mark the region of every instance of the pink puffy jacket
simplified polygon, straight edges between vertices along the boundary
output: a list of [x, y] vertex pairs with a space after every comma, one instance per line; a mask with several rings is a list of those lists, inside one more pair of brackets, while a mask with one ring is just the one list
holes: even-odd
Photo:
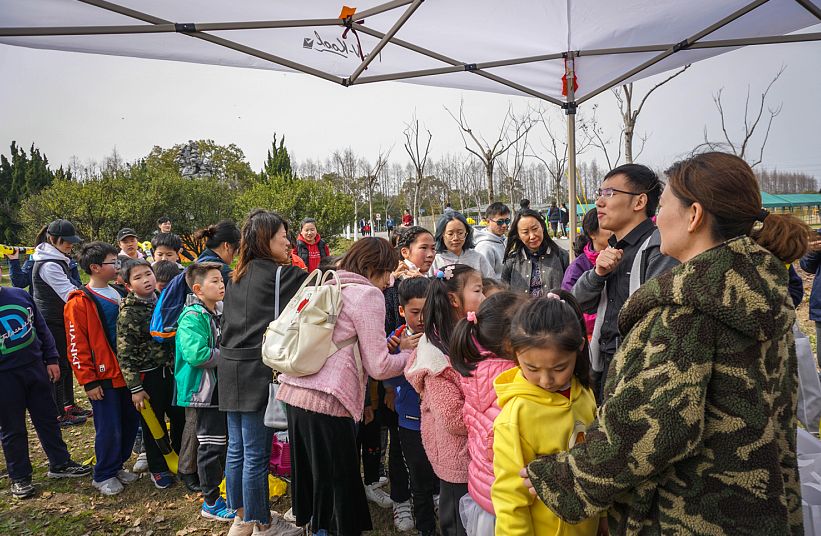
[[469, 455], [467, 445], [467, 432], [462, 414], [464, 402], [464, 397], [459, 373], [451, 367], [449, 358], [423, 336], [416, 349], [412, 352], [405, 369], [405, 376], [408, 381], [420, 395], [421, 417], [421, 433], [423, 445], [435, 474], [441, 479], [450, 483], [467, 483], [468, 477]]
[[468, 477], [468, 490], [470, 495], [479, 506], [489, 513], [494, 514], [491, 498], [491, 487], [494, 481], [493, 462], [493, 424], [500, 411], [493, 382], [499, 374], [515, 366], [514, 361], [498, 358], [492, 358], [479, 362], [471, 377], [462, 377], [461, 382], [465, 397], [463, 415], [468, 434], [468, 447], [470, 458]]

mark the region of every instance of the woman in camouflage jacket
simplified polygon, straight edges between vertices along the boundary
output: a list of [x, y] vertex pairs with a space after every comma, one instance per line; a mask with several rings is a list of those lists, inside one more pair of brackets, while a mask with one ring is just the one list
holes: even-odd
[[796, 454], [797, 371], [793, 335], [794, 310], [787, 293], [788, 272], [785, 265], [804, 254], [810, 229], [792, 216], [772, 215], [761, 209], [760, 193], [752, 171], [742, 159], [724, 153], [705, 153], [674, 165], [667, 173], [669, 180], [658, 218], [662, 253], [679, 259], [683, 264], [642, 286], [624, 306], [619, 321], [621, 332], [627, 335], [614, 360], [606, 384], [607, 397], [587, 435], [587, 441], [567, 452], [539, 458], [526, 467], [529, 483], [549, 508], [566, 521], [575, 522], [608, 510], [611, 534], [802, 534], [802, 513]]

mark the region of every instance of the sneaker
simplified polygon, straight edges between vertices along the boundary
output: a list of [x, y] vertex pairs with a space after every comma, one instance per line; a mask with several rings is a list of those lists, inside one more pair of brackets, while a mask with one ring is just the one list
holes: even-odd
[[121, 483], [125, 485], [130, 484], [135, 482], [139, 479], [139, 475], [121, 468], [116, 475], [116, 479]]
[[91, 474], [92, 470], [92, 467], [88, 465], [81, 465], [71, 460], [69, 460], [65, 465], [55, 468], [50, 468], [47, 474], [48, 477], [53, 478], [73, 478], [86, 476]]
[[133, 473], [143, 473], [148, 472], [148, 466], [146, 453], [142, 452], [144, 453], [139, 454], [135, 463], [132, 469]]
[[375, 487], [380, 488], [387, 484], [389, 480], [386, 476], [380, 476], [378, 480], [375, 482], [371, 484], [371, 485]]
[[275, 512], [272, 512], [270, 525], [266, 528], [264, 528], [258, 524], [254, 524], [254, 528], [252, 534], [254, 536], [300, 536], [304, 535], [304, 529], [286, 521], [280, 515]]
[[93, 417], [93, 410], [85, 410], [80, 407], [76, 405], [71, 405], [69, 406], [65, 406], [64, 409], [65, 413], [69, 414], [76, 417], [84, 417], [87, 419]]
[[124, 488], [120, 480], [116, 476], [100, 482], [92, 481], [92, 486], [99, 491], [102, 495], [111, 496], [116, 495], [122, 492]]
[[255, 524], [251, 522], [246, 523], [238, 516], [233, 518], [233, 522], [228, 532], [227, 536], [251, 536], [255, 527], [254, 526]]
[[295, 516], [293, 513], [293, 508], [289, 508], [283, 515], [283, 518], [287, 521], [295, 524], [296, 520]]
[[236, 516], [236, 511], [228, 509], [226, 502], [222, 497], [218, 497], [214, 504], [210, 505], [204, 500], [201, 510], [201, 516], [208, 519], [225, 522], [231, 522]]
[[175, 482], [173, 475], [169, 472], [161, 472], [157, 473], [151, 473], [152, 480], [156, 488], [161, 489], [167, 489], [173, 486]]
[[365, 485], [365, 492], [367, 499], [382, 508], [390, 508], [393, 504], [393, 502], [388, 494], [374, 484]]
[[415, 525], [412, 513], [410, 501], [405, 501], [398, 503], [394, 503], [393, 511], [394, 523], [395, 526], [398, 531], [403, 532], [414, 530]]
[[32, 497], [35, 493], [35, 489], [30, 478], [29, 478], [11, 482], [11, 490], [12, 496], [17, 499], [24, 499]]
[[87, 418], [82, 416], [77, 416], [67, 413], [58, 417], [58, 423], [61, 428], [71, 426], [84, 424], [87, 420]]
[[178, 473], [178, 477], [188, 490], [192, 492], [201, 492], [201, 488], [199, 480], [198, 474], [195, 473], [191, 474], [182, 473]]

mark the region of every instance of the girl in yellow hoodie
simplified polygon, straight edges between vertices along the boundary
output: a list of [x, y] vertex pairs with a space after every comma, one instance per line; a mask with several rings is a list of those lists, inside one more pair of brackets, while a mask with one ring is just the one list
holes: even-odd
[[607, 534], [606, 519], [591, 518], [574, 525], [562, 521], [537, 498], [531, 495], [519, 475], [521, 469], [538, 456], [567, 450], [584, 440], [586, 428], [594, 419], [596, 409], [594, 396], [590, 388], [588, 346], [583, 315], [571, 293], [555, 289], [544, 297], [533, 299], [520, 308], [512, 321], [510, 341], [519, 366], [502, 373], [493, 381], [501, 411], [494, 423], [493, 460], [495, 480], [491, 490], [492, 503], [497, 517], [495, 531], [499, 536], [536, 535], [565, 536]]

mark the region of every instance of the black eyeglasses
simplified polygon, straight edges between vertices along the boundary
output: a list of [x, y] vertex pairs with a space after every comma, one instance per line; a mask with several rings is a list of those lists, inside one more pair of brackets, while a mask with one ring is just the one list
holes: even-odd
[[105, 262], [99, 264], [104, 265], [113, 265], [115, 269], [117, 269], [121, 268], [121, 264], [122, 264], [120, 260], [115, 260], [117, 261]]
[[505, 218], [501, 219], [496, 219], [498, 220], [489, 219], [488, 221], [495, 223], [501, 226], [505, 225], [509, 225], [511, 223], [511, 219], [509, 218]]
[[647, 191], [638, 192], [634, 192], [626, 191], [614, 188], [600, 188], [595, 191], [596, 197], [612, 198], [615, 193], [621, 193], [629, 195], [637, 195], [646, 194]]

